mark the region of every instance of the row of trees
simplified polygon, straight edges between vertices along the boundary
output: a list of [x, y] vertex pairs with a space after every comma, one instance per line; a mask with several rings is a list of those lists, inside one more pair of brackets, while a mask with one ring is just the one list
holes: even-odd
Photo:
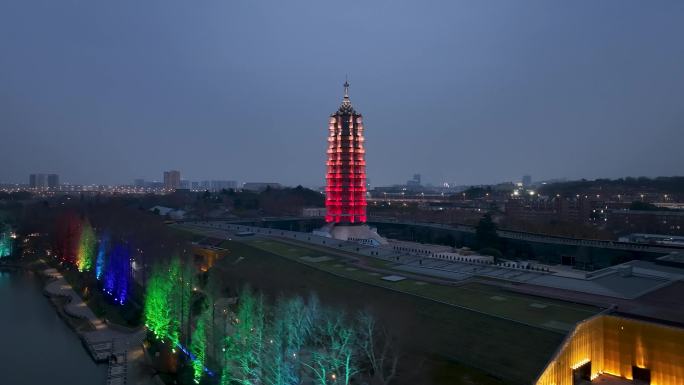
[[539, 188], [539, 193], [545, 195], [554, 196], [559, 193], [562, 196], [575, 196], [575, 194], [592, 194], [600, 191], [602, 195], [623, 194], [630, 191], [637, 193], [667, 193], [673, 196], [680, 196], [684, 194], [684, 177], [680, 176], [673, 177], [658, 177], [654, 178], [640, 177], [636, 178], [630, 177], [615, 179], [607, 179], [585, 180], [551, 183], [544, 185]]
[[182, 337], [188, 337], [187, 331], [189, 327], [192, 292], [195, 282], [195, 271], [191, 265], [182, 263], [180, 258], [176, 256], [167, 264], [161, 264], [155, 265], [147, 282], [144, 308], [145, 324], [157, 339], [169, 342], [174, 349], [180, 346]]
[[[148, 282], [145, 303], [145, 323], [154, 336], [176, 350], [187, 352], [190, 358], [194, 381], [199, 384], [207, 373], [222, 384], [255, 385], [259, 384], [282, 385], [310, 383], [323, 385], [333, 383], [348, 385], [353, 379], [363, 379], [382, 385], [390, 383], [395, 378], [399, 356], [395, 341], [384, 328], [380, 327], [369, 313], [365, 312], [350, 316], [335, 308], [322, 306], [317, 297], [312, 295], [306, 301], [301, 297], [281, 297], [271, 304], [262, 296], [245, 287], [240, 293], [237, 306], [223, 307], [212, 288], [212, 278], [203, 291], [194, 287], [198, 280], [192, 276], [192, 267], [184, 267], [180, 260], [174, 258], [170, 264], [155, 266]], [[193, 288], [204, 295], [192, 297]]]
[[58, 226], [62, 231], [57, 232], [54, 242], [56, 257], [63, 263], [76, 267], [85, 285], [93, 283], [90, 278], [94, 277], [97, 281], [101, 282], [101, 289], [115, 302], [122, 305], [128, 300], [131, 282], [130, 278], [132, 273], [129, 247], [125, 244], [121, 243], [111, 246], [108, 235], [101, 233], [98, 240], [95, 230], [87, 217], [81, 218], [69, 212], [59, 217]]
[[221, 384], [264, 385], [288, 385], [306, 382], [323, 385], [333, 383], [348, 385], [353, 379], [372, 378], [378, 384], [389, 384], [395, 376], [399, 357], [396, 345], [385, 329], [379, 327], [374, 318], [367, 312], [358, 313], [355, 317], [348, 316], [340, 309], [322, 306], [316, 296], [311, 295], [306, 302], [301, 297], [279, 298], [272, 306], [267, 303], [262, 295], [256, 294], [245, 288], [241, 293], [235, 317], [230, 326], [230, 331], [224, 341]]
[[300, 215], [303, 207], [322, 207], [324, 203], [324, 196], [318, 192], [299, 186], [293, 188], [268, 188], [262, 192], [247, 191], [223, 190], [218, 193], [203, 192], [199, 194], [193, 206], [197, 214], [201, 216], [220, 206], [224, 206], [236, 214], [253, 214], [257, 212], [266, 215]]

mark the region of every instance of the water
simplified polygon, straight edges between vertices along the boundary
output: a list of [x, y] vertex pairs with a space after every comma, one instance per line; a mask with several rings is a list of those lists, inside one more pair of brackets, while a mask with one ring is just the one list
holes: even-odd
[[42, 289], [34, 276], [30, 273], [18, 271], [0, 271], [0, 385], [41, 385], [45, 384], [84, 385], [100, 385], [106, 382], [106, 365], [96, 365], [86, 351], [76, 334], [57, 314], [54, 308], [42, 293]]

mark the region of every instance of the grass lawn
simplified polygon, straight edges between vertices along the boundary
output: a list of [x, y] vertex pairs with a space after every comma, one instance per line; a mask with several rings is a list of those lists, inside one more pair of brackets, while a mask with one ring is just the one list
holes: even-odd
[[437, 385], [500, 385], [504, 384], [501, 380], [486, 374], [483, 371], [459, 364], [451, 362], [438, 361], [433, 364], [429, 383]]
[[[501, 379], [510, 384], [529, 384], [542, 369], [564, 337], [563, 333], [530, 326], [466, 309], [446, 305], [378, 287], [395, 285], [380, 280], [363, 270], [348, 270], [349, 266], [340, 260], [304, 264], [300, 258], [304, 256], [319, 257], [325, 254], [279, 242], [257, 243], [258, 239], [247, 241], [225, 241], [222, 246], [230, 250], [230, 255], [220, 260], [216, 266], [224, 281], [238, 287], [244, 283], [248, 283], [257, 289], [273, 295], [281, 293], [306, 295], [314, 290], [326, 305], [338, 306], [351, 312], [367, 307], [371, 308], [400, 335], [403, 345], [410, 351], [435, 354], [449, 361], [458, 361], [483, 377], [481, 382], [477, 376], [465, 377], [453, 383], [468, 383], [470, 377], [476, 383], [496, 383]], [[461, 370], [453, 369], [440, 372], [445, 384], [450, 376], [460, 376]], [[401, 285], [412, 285], [424, 295], [435, 289], [409, 282], [403, 281]], [[471, 288], [472, 294], [482, 298], [490, 293], [482, 294]], [[496, 378], [486, 381], [483, 372], [489, 373]], [[359, 282], [351, 282], [348, 278], [363, 277]], [[408, 364], [404, 371], [416, 370], [413, 365]], [[380, 281], [370, 285], [362, 283], [373, 280]], [[464, 297], [471, 291], [462, 291]], [[335, 270], [336, 276], [327, 272]], [[276, 253], [266, 250], [271, 247]]]
[[[319, 249], [309, 248], [269, 239], [253, 239], [246, 242], [255, 247], [285, 257], [293, 259], [316, 268], [346, 277], [371, 284], [394, 289], [482, 312], [495, 316], [546, 328], [555, 328], [561, 331], [567, 331], [572, 325], [597, 313], [600, 309], [595, 307], [515, 293], [495, 286], [474, 283], [470, 283], [456, 287], [429, 283], [412, 279], [395, 282], [381, 280], [382, 275], [375, 274], [352, 265], [346, 259]], [[368, 257], [360, 257], [367, 261], [375, 261], [374, 267], [390, 269], [392, 264], [388, 262]], [[334, 259], [322, 262], [311, 262], [301, 259], [307, 257], [327, 256]], [[403, 275], [401, 271], [395, 271], [399, 275]]]

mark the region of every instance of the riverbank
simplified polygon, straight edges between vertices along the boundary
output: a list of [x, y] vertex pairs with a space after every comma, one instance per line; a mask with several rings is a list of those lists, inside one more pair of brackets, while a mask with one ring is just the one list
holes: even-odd
[[56, 268], [48, 268], [39, 272], [45, 280], [44, 293], [50, 298], [58, 313], [76, 333], [95, 362], [108, 362], [107, 384], [154, 384], [153, 372], [149, 367], [143, 345], [147, 332], [144, 327], [132, 329], [110, 323], [103, 319], [98, 318]]
[[108, 364], [105, 384], [138, 384], [143, 385], [159, 383], [143, 345], [147, 333], [144, 327], [130, 328], [111, 323], [104, 319], [96, 316], [93, 311], [69, 283], [58, 269], [49, 266], [45, 260], [38, 258], [9, 261], [0, 264], [0, 269], [14, 272], [18, 274], [27, 273], [36, 279], [42, 288], [42, 292], [52, 306], [55, 312], [64, 323], [78, 338], [93, 362]]

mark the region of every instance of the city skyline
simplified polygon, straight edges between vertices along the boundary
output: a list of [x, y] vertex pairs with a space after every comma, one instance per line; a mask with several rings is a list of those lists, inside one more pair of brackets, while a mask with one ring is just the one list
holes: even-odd
[[[104, 9], [75, 2], [45, 3], [10, 2], [3, 5], [0, 20], [5, 55], [1, 58], [0, 124], [5, 142], [0, 161], [14, 166], [0, 171], [0, 181], [18, 183], [34, 172], [58, 173], [64, 182], [122, 184], [137, 178], [157, 179], [163, 170], [174, 168], [195, 179], [228, 178], [238, 180], [276, 181], [290, 185], [323, 186], [325, 151], [320, 148], [328, 124], [321, 115], [335, 107], [345, 73], [354, 87], [355, 101], [372, 129], [367, 132], [368, 177], [376, 186], [396, 183], [419, 171], [431, 183], [483, 184], [514, 179], [528, 173], [540, 179], [677, 175], [684, 160], [677, 147], [684, 139], [679, 101], [684, 99], [684, 52], [676, 48], [684, 27], [679, 21], [684, 5], [673, 1], [646, 7], [638, 2], [577, 2], [560, 6], [500, 3], [486, 4], [457, 3], [435, 8], [418, 4], [363, 4], [351, 1], [340, 7], [323, 4], [248, 4], [211, 2], [202, 7], [169, 2], [165, 6], [118, 4]], [[329, 60], [346, 43], [364, 60]], [[327, 28], [331, 24], [342, 25], [352, 18], [358, 20], [357, 28]]]
[[601, 0], [555, 1], [541, 0], [327, 1], [5, 0], [0, 3], [0, 310], [0, 335], [8, 348], [0, 359], [1, 385], [43, 384], [232, 385], [684, 385], [684, 109], [684, 0]]
[[[530, 174], [522, 174], [506, 179], [486, 181], [479, 183], [471, 183], [445, 180], [435, 181], [425, 177], [424, 173], [412, 173], [395, 181], [390, 181], [385, 184], [374, 184], [369, 177], [367, 183], [373, 187], [386, 187], [407, 185], [412, 183], [411, 177], [419, 174], [422, 178], [421, 186], [443, 187], [445, 182], [451, 187], [484, 186], [490, 186], [508, 183], [525, 183], [524, 178]], [[85, 183], [64, 179], [62, 174], [56, 173], [32, 172], [25, 176], [23, 180], [14, 181], [0, 180], [0, 185], [6, 185], [31, 186], [30, 179], [31, 175], [57, 175], [60, 179], [59, 185], [108, 186], [119, 186], [136, 185], [136, 183], [151, 183], [164, 184], [164, 171], [161, 171], [159, 176], [154, 176], [149, 178], [137, 177], [120, 182], [104, 183], [96, 181]], [[321, 184], [289, 183], [283, 183], [277, 179], [262, 179], [250, 178], [240, 179], [222, 176], [203, 178], [182, 175], [180, 182], [185, 183], [205, 184], [213, 182], [235, 182], [239, 186], [246, 183], [278, 183], [285, 187], [293, 187], [300, 186], [313, 189], [320, 189], [325, 187], [325, 176]], [[629, 178], [640, 178], [645, 177], [651, 179], [662, 177], [681, 177], [680, 173], [670, 175], [623, 175], [612, 177], [604, 177], [600, 176], [593, 178], [580, 177], [575, 179], [561, 176], [552, 176], [548, 178], [534, 178], [532, 185], [543, 183], [549, 183], [571, 181], [592, 180], [609, 179], [613, 180]]]

